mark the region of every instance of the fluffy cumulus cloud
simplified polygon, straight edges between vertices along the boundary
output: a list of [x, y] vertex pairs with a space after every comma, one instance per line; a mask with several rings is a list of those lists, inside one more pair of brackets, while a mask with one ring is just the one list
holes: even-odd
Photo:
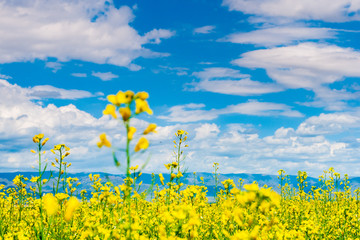
[[319, 0], [315, 1], [311, 0], [304, 0], [300, 1], [294, 0], [254, 0], [250, 1], [246, 0], [223, 0], [223, 5], [228, 7], [229, 10], [240, 11], [246, 14], [255, 15], [260, 17], [296, 20], [320, 20], [332, 22], [341, 22], [354, 20], [358, 20], [360, 17], [360, 2], [357, 0], [339, 0], [335, 1], [329, 0]]
[[[352, 169], [359, 150], [350, 146], [346, 143], [339, 141], [331, 141], [321, 135], [311, 136], [301, 136], [292, 128], [279, 128], [273, 135], [261, 137], [254, 130], [253, 126], [245, 126], [241, 124], [230, 124], [220, 127], [213, 124], [202, 124], [197, 130], [201, 129], [200, 132], [209, 133], [208, 137], [201, 138], [197, 137], [200, 131], [196, 131], [195, 138], [190, 135], [189, 148], [186, 150], [191, 151], [191, 158], [185, 162], [195, 168], [199, 168], [210, 173], [212, 169], [212, 162], [220, 162], [220, 171], [226, 173], [242, 172], [251, 173], [275, 174], [279, 168], [283, 168], [287, 173], [296, 174], [298, 170], [307, 171], [310, 175], [315, 176], [321, 175], [323, 170], [333, 167], [337, 170], [343, 173], [348, 173], [355, 176], [360, 173]], [[200, 151], [200, 149], [206, 149], [206, 151]]]
[[308, 135], [329, 134], [342, 133], [352, 128], [355, 129], [360, 127], [360, 111], [353, 111], [355, 112], [332, 113], [327, 114], [323, 113], [318, 116], [314, 116], [309, 118], [305, 121], [299, 125], [296, 132], [302, 135]]
[[[155, 29], [142, 36], [133, 28], [129, 25], [134, 18], [132, 11], [129, 7], [123, 6], [118, 9], [108, 1], [84, 0], [72, 1], [66, 0], [58, 1], [54, 0], [16, 1], [5, 0], [0, 3], [0, 36], [2, 36], [0, 46], [0, 63], [6, 63], [28, 61], [39, 59], [45, 60], [49, 57], [55, 58], [60, 62], [68, 61], [73, 59], [92, 62], [101, 64], [106, 63], [129, 68], [137, 71], [140, 67], [131, 62], [139, 56], [150, 57], [163, 55], [146, 49], [143, 45], [149, 43], [159, 44], [163, 39], [173, 36], [174, 32], [163, 29]], [[55, 70], [59, 65], [50, 64]]]
[[297, 42], [309, 40], [324, 39], [333, 38], [335, 34], [333, 30], [326, 28], [312, 28], [308, 27], [288, 26], [275, 27], [260, 29], [248, 32], [240, 33], [236, 33], [229, 35], [222, 40], [234, 43], [247, 44], [255, 44], [255, 45], [271, 47], [271, 46], [284, 45], [292, 44]]
[[[214, 123], [195, 122], [191, 123], [178, 123], [159, 126], [157, 134], [149, 135], [150, 147], [146, 155], [136, 154], [133, 163], [143, 165], [150, 154], [151, 158], [145, 169], [146, 172], [166, 172], [163, 164], [173, 160], [172, 154], [174, 134], [178, 129], [183, 129], [189, 132], [187, 143], [189, 147], [185, 149], [186, 159], [184, 164], [188, 166], [190, 171], [200, 171], [211, 172], [213, 162], [220, 162], [220, 171], [224, 173], [241, 172], [275, 174], [280, 166], [291, 174], [295, 174], [299, 170], [305, 170], [314, 176], [321, 174], [323, 170], [332, 167], [344, 173], [348, 173], [352, 175], [360, 174], [354, 167], [359, 155], [359, 143], [355, 145], [348, 142], [334, 141], [327, 139], [322, 129], [333, 127], [334, 131], [347, 131], [346, 126], [359, 127], [360, 117], [354, 117], [328, 114], [306, 119], [297, 129], [281, 127], [269, 136], [260, 137], [257, 128], [251, 125], [237, 124], [218, 125]], [[110, 150], [106, 149], [98, 149], [96, 145], [100, 133], [104, 132], [108, 134], [109, 138], [115, 145], [120, 147], [125, 145], [125, 132], [119, 125], [117, 121], [111, 120], [108, 116], [96, 118], [72, 105], [58, 107], [52, 104], [42, 106], [32, 101], [33, 97], [28, 95], [28, 89], [2, 81], [0, 87], [0, 122], [0, 166], [3, 171], [22, 170], [31, 170], [30, 166], [36, 164], [36, 157], [29, 150], [35, 147], [31, 140], [33, 135], [42, 132], [50, 139], [45, 148], [49, 149], [55, 144], [64, 143], [72, 149], [68, 160], [73, 163], [71, 171], [102, 171], [115, 173], [120, 171], [113, 166]], [[244, 112], [248, 114], [258, 111], [267, 111], [272, 108], [276, 111], [289, 111], [286, 106], [258, 107], [254, 105], [263, 103], [251, 102], [246, 103], [238, 109], [223, 109], [224, 112]], [[145, 121], [133, 119], [132, 124], [140, 130], [135, 134], [135, 139], [139, 138], [143, 129], [149, 124]], [[190, 104], [185, 106], [191, 111], [205, 111], [201, 109], [203, 105]], [[50, 151], [45, 157], [51, 161], [54, 157]], [[252, 110], [245, 110], [247, 103]], [[309, 134], [310, 125], [315, 126]], [[119, 160], [124, 157], [119, 153]]]
[[[0, 86], [0, 95], [3, 96], [0, 100], [0, 156], [1, 154], [0, 166], [3, 171], [20, 170], [29, 170], [31, 165], [35, 165], [36, 157], [29, 150], [36, 148], [32, 141], [32, 136], [41, 132], [50, 139], [45, 148], [50, 149], [56, 144], [63, 143], [71, 148], [71, 161], [73, 164], [72, 170], [77, 171], [94, 171], [98, 169], [102, 171], [114, 171], [113, 164], [110, 152], [103, 149], [99, 150], [96, 145], [99, 139], [99, 134], [105, 132], [109, 134], [111, 140], [121, 144], [125, 144], [124, 130], [119, 131], [120, 128], [117, 121], [111, 120], [106, 116], [100, 118], [96, 118], [86, 112], [80, 110], [72, 104], [58, 107], [53, 104], [43, 106], [33, 101], [34, 98], [41, 99], [45, 96], [38, 94], [34, 97], [34, 88], [30, 89], [10, 84], [2, 79]], [[46, 89], [52, 89], [69, 98], [77, 92], [59, 89], [48, 86]], [[145, 128], [148, 123], [140, 120], [136, 120], [132, 122], [136, 127]], [[50, 152], [46, 154], [46, 158], [53, 159], [54, 157]], [[102, 161], [105, 159], [109, 161]]]
[[282, 87], [273, 83], [265, 83], [257, 81], [251, 80], [249, 75], [241, 74], [239, 70], [228, 68], [213, 67], [215, 68], [207, 68], [200, 72], [192, 73], [202, 81], [192, 83], [192, 87], [194, 87], [189, 90], [198, 91], [205, 91], [224, 94], [245, 96], [258, 95], [269, 93], [278, 92], [282, 91], [284, 89]]
[[311, 90], [315, 92], [316, 98], [315, 105], [319, 106], [326, 107], [330, 110], [340, 110], [344, 105], [342, 101], [356, 98], [357, 94], [346, 93], [339, 91], [330, 89], [328, 85], [337, 81], [341, 81], [346, 77], [360, 77], [360, 71], [359, 67], [360, 61], [360, 52], [350, 48], [344, 48], [333, 45], [310, 43], [302, 43], [297, 45], [271, 48], [252, 51], [242, 54], [241, 58], [234, 60], [233, 63], [240, 66], [252, 68], [262, 68], [266, 70], [268, 75], [279, 84], [284, 87], [293, 89], [300, 88]]
[[258, 116], [275, 116], [298, 117], [304, 116], [299, 112], [291, 109], [291, 107], [284, 104], [265, 102], [252, 101], [248, 101], [248, 102], [236, 104], [237, 105], [230, 105], [224, 108], [218, 109], [212, 109], [206, 110], [204, 104], [194, 104], [194, 103], [183, 105], [174, 106], [169, 109], [169, 113], [167, 115], [159, 116], [158, 118], [166, 120], [169, 122], [193, 122], [213, 120], [219, 117], [220, 115], [235, 114]]

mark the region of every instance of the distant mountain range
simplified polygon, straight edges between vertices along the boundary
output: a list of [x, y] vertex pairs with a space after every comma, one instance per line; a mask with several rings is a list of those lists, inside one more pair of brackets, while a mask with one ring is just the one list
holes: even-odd
[[[273, 188], [275, 191], [279, 192], [279, 184], [280, 182], [277, 175], [249, 174], [242, 173], [240, 174], [219, 174], [218, 178], [220, 182], [218, 186], [222, 187], [221, 182], [227, 179], [232, 179], [236, 185], [239, 185], [239, 179], [242, 179], [244, 184], [248, 184], [256, 181], [260, 187], [266, 185]], [[195, 183], [198, 185], [202, 185], [200, 178], [203, 178], [204, 184], [207, 188], [207, 196], [210, 197], [214, 196], [215, 182], [213, 173], [199, 172], [201, 173], [196, 173], [196, 180], [191, 172], [183, 175], [182, 182], [185, 186], [181, 189], [183, 189], [188, 185], [192, 185]], [[7, 173], [0, 173], [0, 185], [3, 184], [7, 188], [14, 186], [12, 181], [16, 176], [20, 174], [30, 179], [34, 176], [38, 176], [37, 172], [9, 172]], [[91, 182], [89, 178], [89, 173], [82, 173], [71, 173], [67, 175], [69, 177], [78, 178], [81, 183], [77, 188], [79, 192], [84, 189], [89, 193], [92, 191]], [[104, 183], [108, 181], [112, 182], [116, 186], [122, 184], [125, 176], [124, 174], [109, 174], [101, 172], [94, 172], [91, 174], [99, 174], [102, 181]], [[148, 189], [151, 184], [152, 179], [151, 174], [143, 173], [137, 182], [143, 181], [140, 191]], [[307, 177], [308, 186], [305, 191], [310, 190], [311, 186], [318, 186], [319, 182], [318, 178]], [[360, 177], [357, 177], [348, 179], [353, 190], [360, 187]], [[297, 188], [297, 176], [291, 175], [286, 179], [289, 185]], [[46, 192], [52, 192], [53, 180], [44, 186], [43, 190]], [[157, 184], [162, 188], [158, 175], [156, 173], [156, 180], [155, 184]], [[163, 174], [166, 183], [170, 178], [170, 174]], [[47, 171], [43, 178], [47, 178], [51, 175]], [[28, 185], [34, 185], [29, 180]]]

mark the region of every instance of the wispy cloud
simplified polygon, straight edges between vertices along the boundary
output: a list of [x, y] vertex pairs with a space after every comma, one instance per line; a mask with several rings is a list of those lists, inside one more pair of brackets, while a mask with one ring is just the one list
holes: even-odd
[[54, 73], [55, 73], [62, 68], [63, 64], [62, 64], [58, 62], [46, 62], [45, 66], [48, 68], [51, 68]]
[[7, 75], [1, 74], [0, 75], [0, 79], [12, 79], [12, 77]]
[[77, 99], [95, 97], [101, 95], [100, 93], [94, 94], [87, 91], [82, 90], [70, 89], [70, 90], [59, 88], [53, 86], [47, 85], [39, 85], [32, 87], [26, 88], [22, 88], [17, 85], [13, 85], [5, 80], [0, 80], [0, 88], [5, 94], [6, 90], [17, 92], [22, 95], [30, 99], [39, 99], [37, 100], [46, 99], [70, 99], [74, 100]]
[[258, 116], [274, 116], [297, 117], [304, 117], [301, 113], [284, 104], [264, 102], [252, 101], [247, 102], [234, 105], [230, 105], [224, 108], [220, 109], [215, 109], [205, 110], [205, 104], [194, 104], [194, 103], [183, 105], [174, 106], [169, 109], [169, 113], [167, 115], [159, 116], [158, 118], [166, 120], [169, 122], [193, 122], [213, 120], [217, 118], [221, 115], [232, 114], [236, 114]]
[[[270, 18], [276, 18], [280, 19], [283, 18], [291, 20], [322, 20], [330, 22], [340, 22], [356, 20], [360, 20], [360, 4], [355, 0], [336, 0], [338, 1], [320, 0], [315, 1], [307, 0], [299, 1], [277, 0], [267, 0], [269, 1], [257, 0], [248, 1], [246, 0], [223, 0], [223, 6], [227, 6], [231, 10], [240, 11], [246, 14], [257, 15], [255, 16]], [[331, 7], [328, 5], [331, 4]]]
[[[359, 65], [360, 61], [360, 52], [350, 48], [342, 48], [334, 45], [310, 43], [302, 43], [294, 46], [278, 47], [268, 49], [264, 49], [252, 51], [242, 54], [240, 58], [233, 61], [235, 65], [251, 68], [261, 68], [265, 69], [269, 77], [285, 88], [296, 89], [301, 88], [311, 90], [315, 92], [317, 100], [316, 104], [321, 105], [333, 110], [339, 110], [339, 106], [343, 106], [342, 101], [357, 96], [353, 94], [330, 90], [328, 85], [337, 81], [341, 81], [346, 77], [360, 77], [360, 71]], [[332, 100], [330, 103], [328, 100]]]
[[71, 75], [75, 77], [79, 77], [82, 78], [87, 77], [87, 74], [85, 73], [72, 73]]
[[118, 78], [119, 76], [114, 74], [110, 72], [92, 72], [92, 76], [98, 77], [99, 78], [103, 81], [109, 81], [113, 79]]
[[208, 26], [198, 27], [200, 28], [195, 28], [193, 31], [194, 34], [208, 34], [214, 32], [214, 30], [216, 27], [212, 25], [206, 25]]
[[193, 75], [201, 79], [201, 81], [192, 83], [191, 86], [194, 88], [189, 88], [189, 90], [198, 91], [205, 91], [224, 94], [244, 96], [260, 95], [268, 93], [271, 93], [283, 91], [282, 87], [274, 83], [265, 83], [251, 80], [249, 75], [240, 73], [240, 71], [235, 69], [227, 68], [207, 68], [202, 71], [193, 73]]
[[237, 33], [231, 34], [220, 40], [221, 41], [226, 41], [234, 43], [247, 44], [251, 44], [270, 47], [272, 46], [293, 44], [294, 43], [306, 40], [312, 40], [333, 38], [335, 34], [334, 30], [326, 28], [297, 27], [297, 26], [283, 26], [279, 27], [275, 27], [255, 30], [250, 32]]

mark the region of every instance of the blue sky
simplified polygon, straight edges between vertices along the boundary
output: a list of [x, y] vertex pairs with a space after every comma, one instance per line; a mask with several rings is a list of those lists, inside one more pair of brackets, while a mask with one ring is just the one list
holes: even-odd
[[[360, 177], [359, 159], [360, 133], [359, 83], [360, 75], [360, 2], [355, 0], [320, 1], [270, 0], [175, 1], [161, 0], [154, 1], [52, 0], [20, 1], [0, 0], [0, 171], [30, 170], [36, 160], [29, 150], [35, 147], [31, 140], [33, 135], [41, 132], [50, 138], [48, 147], [63, 142], [71, 148], [72, 171], [97, 171], [116, 172], [108, 149], [97, 149], [96, 144], [100, 133], [106, 132], [113, 143], [121, 147], [124, 143], [124, 130], [101, 112], [107, 104], [106, 96], [121, 90], [146, 91], [150, 94], [149, 103], [154, 112], [152, 116], [144, 115], [131, 123], [138, 128], [144, 128], [151, 122], [158, 124], [158, 134], [149, 137], [151, 147], [145, 154], [136, 156], [133, 164], [142, 164], [150, 153], [151, 159], [146, 168], [146, 172], [166, 172], [164, 164], [172, 160], [174, 133], [178, 128], [189, 131], [189, 146], [185, 163], [189, 171], [211, 172], [213, 162], [220, 162], [220, 172], [276, 174], [277, 170], [282, 169], [292, 175], [301, 169], [316, 177], [331, 166], [340, 172]], [[51, 161], [54, 157], [48, 153], [47, 158]]]

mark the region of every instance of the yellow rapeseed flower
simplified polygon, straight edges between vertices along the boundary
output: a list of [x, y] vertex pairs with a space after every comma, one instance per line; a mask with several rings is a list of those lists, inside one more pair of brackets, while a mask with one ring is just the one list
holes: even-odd
[[134, 139], [133, 138], [134, 133], [138, 130], [136, 128], [131, 126], [130, 128], [129, 126], [128, 139], [130, 140]]
[[45, 138], [43, 142], [42, 141], [42, 146], [44, 146], [49, 139], [50, 138]]
[[147, 139], [143, 137], [141, 137], [138, 142], [136, 146], [135, 147], [135, 152], [137, 152], [141, 150], [142, 149], [147, 149], [149, 145], [149, 143]]
[[125, 100], [126, 102], [124, 103], [129, 103], [133, 100], [134, 96], [134, 92], [133, 92], [129, 90], [125, 92]]
[[159, 178], [162, 185], [164, 185], [164, 178], [161, 172], [159, 175]]
[[130, 171], [136, 171], [138, 169], [139, 165], [134, 166], [130, 167]]
[[139, 98], [135, 100], [136, 106], [136, 108], [135, 113], [138, 114], [143, 112], [147, 112], [150, 115], [154, 114], [153, 113], [151, 109], [150, 109], [148, 104], [146, 100], [143, 100]]
[[120, 106], [120, 104], [117, 99], [116, 95], [108, 95], [107, 98], [109, 102], [117, 106]]
[[40, 133], [42, 134], [38, 134], [33, 137], [33, 142], [35, 143], [39, 143], [39, 142], [44, 136], [44, 134]]
[[135, 98], [140, 98], [142, 100], [146, 100], [149, 96], [150, 95], [146, 92], [138, 92], [135, 96]]
[[152, 123], [148, 125], [148, 127], [144, 130], [143, 134], [145, 135], [151, 132], [152, 132], [156, 133], [156, 130], [155, 130], [157, 126], [156, 124]]
[[104, 115], [110, 115], [114, 118], [116, 119], [117, 118], [116, 111], [116, 107], [114, 105], [108, 104], [106, 107], [106, 108], [103, 112]]
[[48, 216], [52, 216], [56, 214], [59, 208], [58, 199], [55, 197], [50, 193], [47, 193], [43, 198], [44, 208], [46, 211]]
[[71, 197], [67, 203], [66, 202], [66, 207], [65, 211], [64, 218], [66, 221], [70, 221], [72, 218], [76, 210], [80, 205], [80, 204], [79, 200], [75, 197]]
[[253, 183], [251, 184], [246, 184], [242, 187], [245, 187], [243, 188], [249, 191], [257, 191], [259, 190], [259, 186], [257, 184]]
[[168, 171], [170, 169], [171, 165], [171, 163], [167, 164], [164, 164], [164, 165], [167, 169]]
[[126, 107], [124, 108], [120, 108], [119, 111], [123, 119], [123, 121], [128, 121], [128, 120], [131, 116], [131, 112], [130, 108]]
[[111, 147], [111, 143], [107, 140], [106, 135], [107, 134], [104, 133], [100, 134], [100, 142], [97, 143], [98, 147], [101, 148], [102, 146]]
[[180, 135], [184, 134], [184, 130], [179, 130], [178, 129], [177, 134]]

